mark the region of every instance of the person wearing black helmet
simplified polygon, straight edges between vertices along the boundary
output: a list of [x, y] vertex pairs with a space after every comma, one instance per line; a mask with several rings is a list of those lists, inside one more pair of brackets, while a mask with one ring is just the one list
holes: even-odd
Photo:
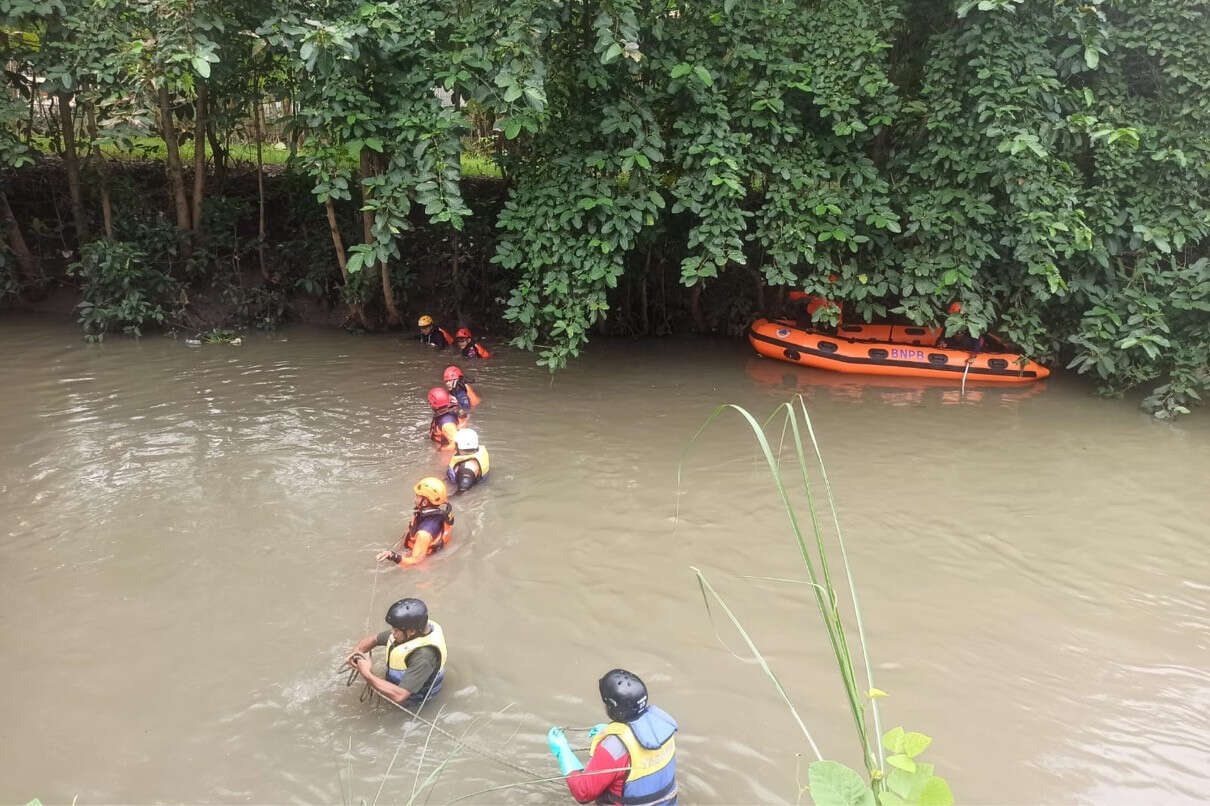
[[613, 669], [599, 680], [599, 690], [610, 723], [595, 726], [589, 733], [591, 757], [586, 768], [575, 756], [562, 729], [553, 726], [548, 733], [548, 742], [575, 800], [581, 803], [627, 804], [634, 806], [675, 806], [677, 802], [675, 747], [674, 735], [677, 729], [676, 721], [663, 710], [649, 704], [646, 686], [637, 676], [623, 669]]
[[[447, 653], [443, 631], [437, 623], [429, 619], [427, 606], [418, 598], [403, 598], [394, 603], [387, 612], [385, 619], [391, 630], [363, 637], [345, 661], [358, 672], [377, 693], [396, 703], [417, 707], [440, 691], [443, 682]], [[374, 674], [369, 653], [379, 645], [387, 648], [386, 666], [383, 678]]]

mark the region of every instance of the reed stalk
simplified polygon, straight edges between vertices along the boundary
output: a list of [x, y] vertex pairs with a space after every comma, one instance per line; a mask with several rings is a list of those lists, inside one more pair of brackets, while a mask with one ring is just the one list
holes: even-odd
[[[743, 407], [733, 404], [723, 404], [714, 410], [690, 440], [686, 454], [714, 421], [729, 410], [737, 413], [750, 427], [772, 477], [809, 580], [787, 580], [773, 577], [770, 581], [793, 582], [810, 585], [841, 679], [864, 761], [876, 792], [879, 788], [885, 764], [880, 740], [881, 725], [877, 702], [870, 698], [875, 731], [871, 736], [867, 726], [865, 707], [866, 692], [874, 691], [872, 667], [859, 599], [832, 492], [817, 439], [803, 399], [800, 394], [796, 399], [780, 404], [762, 424]], [[840, 562], [849, 588], [857, 634], [857, 644], [863, 660], [866, 682], [865, 693], [860, 687], [832, 573], [828, 550], [812, 484], [810, 466], [818, 463], [840, 553]], [[817, 759], [822, 755], [788, 693], [737, 617], [699, 569], [694, 568], [709, 613], [709, 593], [725, 612], [776, 689], [806, 737]], [[800, 472], [802, 489], [812, 541], [805, 534], [805, 524], [793, 499], [781, 466], [787, 434]], [[783, 416], [781, 439], [776, 456], [765, 433], [765, 428], [779, 416]], [[679, 489], [684, 463], [683, 455], [677, 471]], [[815, 462], [809, 461], [806, 444], [809, 439]]]

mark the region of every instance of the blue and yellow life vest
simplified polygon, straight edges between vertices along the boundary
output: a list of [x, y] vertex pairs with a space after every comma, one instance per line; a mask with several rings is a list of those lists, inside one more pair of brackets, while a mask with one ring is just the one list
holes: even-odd
[[621, 798], [608, 792], [597, 799], [597, 803], [622, 804], [629, 806], [664, 806], [677, 803], [677, 794], [674, 734], [678, 725], [669, 714], [654, 706], [650, 706], [639, 718], [628, 723], [612, 722], [592, 738], [590, 752], [595, 753], [600, 742], [607, 736], [615, 736], [623, 743], [629, 756], [630, 767]]
[[395, 643], [393, 634], [387, 645], [387, 664], [385, 676], [388, 681], [398, 686], [407, 669], [407, 656], [415, 650], [427, 646], [435, 647], [440, 654], [439, 666], [432, 678], [416, 692], [412, 692], [407, 702], [411, 704], [418, 704], [440, 691], [443, 682], [447, 653], [443, 632], [439, 624], [429, 620], [429, 631], [425, 634], [401, 643]]

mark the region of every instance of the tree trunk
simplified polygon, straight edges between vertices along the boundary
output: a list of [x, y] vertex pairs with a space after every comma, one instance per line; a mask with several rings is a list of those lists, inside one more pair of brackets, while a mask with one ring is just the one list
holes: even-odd
[[704, 285], [704, 281], [699, 278], [692, 288], [690, 298], [691, 312], [697, 333], [706, 333], [706, 327], [704, 318], [701, 307], [701, 297]]
[[10, 248], [15, 258], [20, 276], [23, 282], [23, 291], [27, 288], [35, 290], [35, 294], [40, 294], [42, 287], [41, 278], [37, 269], [37, 264], [24, 239], [18, 223], [12, 211], [6, 194], [0, 188], [0, 220], [3, 224], [6, 231]]
[[[401, 321], [390, 280], [389, 266], [386, 261], [380, 261], [379, 266], [382, 283], [384, 303], [387, 311], [388, 326], [399, 326]], [[363, 182], [362, 189], [364, 206], [368, 206], [369, 198], [369, 189], [364, 185], [365, 180], [377, 175], [377, 166], [368, 149], [362, 148], [360, 158], [361, 175]], [[374, 241], [373, 231], [374, 219], [374, 212], [366, 209], [363, 213], [363, 226], [365, 243], [372, 245]]]
[[207, 88], [204, 82], [199, 81], [197, 85], [197, 95], [195, 107], [195, 128], [194, 139], [195, 143], [194, 174], [192, 205], [192, 228], [195, 233], [200, 232], [206, 175], [206, 116]]
[[[325, 200], [325, 209], [329, 228], [343, 280], [347, 286], [349, 277], [347, 269], [347, 263], [345, 251], [332, 200], [329, 198]], [[370, 329], [365, 315], [364, 308], [361, 304], [349, 303], [351, 315], [356, 319], [363, 328]]]
[[46, 106], [43, 110], [44, 119], [48, 136], [52, 150], [61, 154], [63, 150], [60, 135], [56, 99], [54, 95], [48, 95], [48, 102]]
[[[255, 133], [257, 168], [257, 178], [259, 213], [258, 222], [258, 255], [262, 276], [268, 282], [269, 276], [265, 262], [264, 245], [266, 232], [263, 158], [262, 147], [264, 123], [263, 125], [263, 115], [262, 100], [258, 91], [254, 103], [253, 114]], [[334, 216], [331, 210], [329, 200], [329, 221], [330, 225], [334, 223]], [[341, 255], [343, 275], [343, 248], [338, 248]]]
[[[359, 159], [359, 176], [362, 181], [360, 188], [362, 199], [362, 207], [367, 208], [370, 202], [370, 191], [363, 181], [369, 178], [369, 156], [363, 147]], [[367, 209], [362, 209], [361, 214], [363, 233], [363, 244], [373, 244], [373, 212]], [[367, 284], [367, 294], [366, 301], [371, 301], [372, 285]], [[369, 271], [371, 267], [362, 264], [362, 271]]]
[[330, 197], [325, 202], [325, 207], [329, 228], [343, 280], [347, 283], [348, 281], [347, 262], [343, 242], [337, 221], [333, 203]]
[[76, 151], [76, 142], [72, 108], [69, 94], [65, 92], [58, 92], [60, 125], [62, 130], [63, 146], [62, 156], [66, 173], [71, 203], [72, 217], [77, 239], [77, 247], [81, 246], [88, 241], [87, 221], [82, 196], [78, 155]]
[[98, 131], [95, 114], [95, 108], [93, 102], [88, 102], [86, 107], [87, 123], [98, 174], [105, 238], [113, 239], [112, 209], [109, 185], [108, 167], [98, 142]]
[[458, 322], [465, 321], [462, 302], [462, 288], [459, 281], [460, 269], [460, 245], [459, 232], [454, 230], [451, 241], [451, 277], [453, 281], [455, 293], [455, 305]]
[[216, 194], [222, 195], [225, 187], [229, 149], [223, 146], [218, 140], [212, 115], [206, 127], [206, 134], [214, 161], [217, 187]]
[[37, 89], [36, 72], [31, 69], [29, 89], [30, 93], [30, 99], [28, 121], [27, 131], [25, 140], [27, 147], [31, 145], [34, 128], [35, 114], [35, 104], [38, 94]]
[[[292, 86], [288, 91], [286, 96], [283, 100], [283, 111], [282, 118], [287, 118], [294, 115], [293, 94]], [[293, 136], [288, 137], [289, 145], [289, 156], [292, 161], [297, 157], [297, 139]], [[281, 118], [278, 121], [279, 128], [281, 128], [284, 137], [284, 129], [282, 127]]]
[[646, 253], [640, 293], [640, 303], [642, 311], [642, 332], [644, 336], [650, 335], [650, 325], [648, 309], [648, 285], [647, 283], [651, 265], [651, 249], [649, 246]]
[[167, 86], [161, 86], [158, 91], [158, 96], [162, 135], [166, 145], [166, 169], [175, 207], [178, 230], [187, 231], [191, 229], [190, 207], [186, 195], [183, 171], [180, 157], [177, 131], [175, 126]]
[[380, 271], [383, 285], [384, 299], [388, 314], [388, 326], [400, 326], [402, 321], [398, 309], [390, 279], [389, 267], [387, 261], [380, 261]]

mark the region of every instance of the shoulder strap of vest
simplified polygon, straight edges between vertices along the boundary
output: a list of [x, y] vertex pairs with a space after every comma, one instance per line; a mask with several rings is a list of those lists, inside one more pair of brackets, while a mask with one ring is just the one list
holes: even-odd
[[440, 506], [432, 506], [420, 508], [414, 511], [413, 522], [413, 530], [414, 525], [425, 518], [440, 516], [448, 523], [452, 523], [452, 505], [447, 502]]
[[482, 466], [482, 456], [484, 449], [482, 445], [472, 453], [460, 454], [456, 453], [451, 458], [450, 466], [455, 466], [471, 460], [477, 460]]

